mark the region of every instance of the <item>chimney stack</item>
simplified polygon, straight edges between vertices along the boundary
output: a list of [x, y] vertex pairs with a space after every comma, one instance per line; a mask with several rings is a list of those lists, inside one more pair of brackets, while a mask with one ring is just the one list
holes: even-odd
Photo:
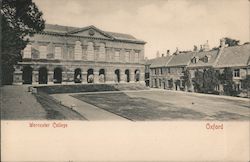
[[160, 55], [159, 51], [157, 51], [156, 56], [156, 58], [160, 57]]
[[223, 48], [225, 47], [225, 39], [223, 38], [221, 39], [220, 40], [220, 47]]
[[170, 50], [167, 50], [167, 54], [165, 55], [170, 56]]
[[163, 52], [162, 57], [164, 57], [164, 53]]

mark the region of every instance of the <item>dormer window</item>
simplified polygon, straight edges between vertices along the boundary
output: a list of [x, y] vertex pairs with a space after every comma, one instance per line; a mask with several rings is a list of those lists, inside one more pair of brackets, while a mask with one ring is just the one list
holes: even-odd
[[198, 57], [194, 57], [191, 61], [192, 63], [196, 63], [200, 60], [199, 59]]
[[209, 59], [210, 61], [211, 56], [209, 55], [205, 55], [204, 60], [205, 63], [208, 63]]

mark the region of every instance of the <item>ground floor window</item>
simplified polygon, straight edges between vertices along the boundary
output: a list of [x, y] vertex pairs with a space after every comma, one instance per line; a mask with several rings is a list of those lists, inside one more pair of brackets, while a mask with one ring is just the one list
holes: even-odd
[[47, 68], [43, 67], [42, 66], [39, 70], [39, 77], [38, 75], [39, 84], [47, 84], [48, 80], [48, 75]]
[[53, 79], [54, 83], [61, 83], [62, 81], [62, 69], [60, 68], [55, 68], [54, 71]]
[[74, 74], [74, 82], [77, 83], [81, 83], [82, 81], [82, 77], [81, 70], [82, 69], [79, 68], [75, 69]]
[[94, 70], [92, 69], [88, 69], [87, 74], [87, 82], [89, 83], [93, 83], [94, 81]]

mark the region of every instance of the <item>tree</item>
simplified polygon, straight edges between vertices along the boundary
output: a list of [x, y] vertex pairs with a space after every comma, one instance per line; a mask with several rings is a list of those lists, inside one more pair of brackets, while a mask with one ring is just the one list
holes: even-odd
[[195, 77], [193, 78], [194, 88], [195, 92], [202, 92], [203, 90], [204, 79], [203, 78], [203, 72], [201, 71], [197, 71], [199, 70], [195, 71]]
[[1, 77], [2, 81], [2, 84], [11, 84], [14, 70], [14, 66], [17, 62], [22, 60], [21, 54], [21, 50], [23, 50], [27, 44], [28, 40], [27, 36], [31, 36], [35, 33], [43, 30], [45, 26], [45, 21], [42, 17], [42, 12], [37, 8], [36, 4], [31, 1], [33, 0], [3, 0], [1, 10], [1, 24], [2, 30], [1, 43], [1, 47], [2, 59], [1, 66], [3, 77]]
[[233, 73], [231, 68], [229, 67], [227, 68], [225, 68], [220, 78], [221, 82], [223, 85], [224, 93], [227, 95], [235, 96], [239, 94], [239, 91], [236, 91], [234, 88]]
[[220, 83], [219, 78], [219, 74], [220, 76], [219, 72], [214, 70], [215, 69], [210, 68], [206, 70], [204, 70], [204, 81], [203, 88], [205, 93], [214, 93], [215, 87], [219, 85]]
[[239, 42], [241, 41], [227, 37], [225, 39], [225, 44], [227, 44], [229, 46], [234, 46], [239, 45]]

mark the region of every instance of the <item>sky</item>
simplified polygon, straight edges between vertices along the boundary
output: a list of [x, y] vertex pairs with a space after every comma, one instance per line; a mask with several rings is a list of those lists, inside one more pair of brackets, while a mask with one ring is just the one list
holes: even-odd
[[34, 0], [38, 7], [43, 13], [43, 18], [47, 21], [45, 23], [79, 27], [83, 27], [93, 25], [102, 30], [130, 34], [139, 39], [147, 42], [145, 46], [145, 57], [150, 58], [155, 58], [157, 51], [164, 54], [168, 49], [172, 54], [178, 46], [179, 51], [188, 50], [192, 50], [194, 45], [200, 46], [208, 41], [211, 48], [219, 45], [219, 39], [225, 37], [229, 37], [240, 40], [241, 44], [249, 41], [250, 34], [249, 30], [250, 14], [250, 0]]

